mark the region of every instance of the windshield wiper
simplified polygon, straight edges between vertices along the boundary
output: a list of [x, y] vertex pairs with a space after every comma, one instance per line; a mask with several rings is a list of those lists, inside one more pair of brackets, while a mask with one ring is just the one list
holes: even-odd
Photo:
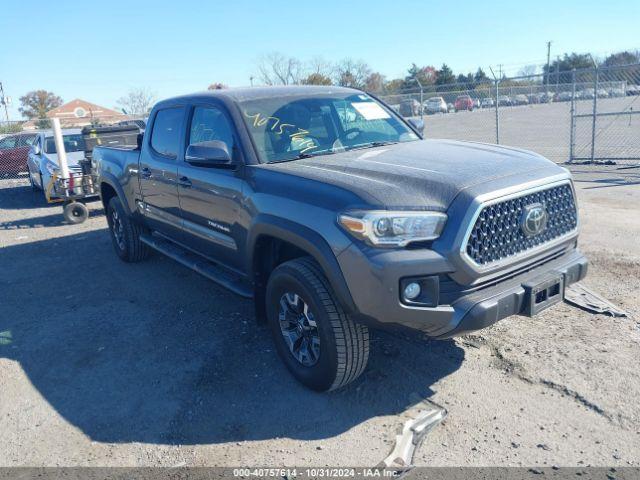
[[335, 154], [336, 152], [332, 150], [319, 150], [321, 151], [309, 152], [301, 152], [294, 156], [289, 158], [278, 160], [267, 162], [270, 163], [280, 163], [287, 162], [295, 160], [304, 159], [310, 158], [318, 156]]
[[400, 143], [397, 141], [375, 141], [373, 142], [369, 142], [348, 147], [345, 147], [345, 150], [354, 150], [361, 149], [378, 147], [395, 144]]

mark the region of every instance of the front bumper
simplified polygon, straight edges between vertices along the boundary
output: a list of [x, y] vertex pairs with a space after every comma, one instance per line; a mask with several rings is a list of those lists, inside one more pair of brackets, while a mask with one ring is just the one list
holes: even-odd
[[372, 256], [365, 256], [356, 246], [352, 246], [337, 256], [356, 307], [355, 319], [374, 327], [389, 329], [411, 329], [421, 331], [432, 337], [447, 338], [484, 328], [506, 317], [524, 313], [526, 306], [525, 283], [552, 272], [563, 276], [565, 287], [582, 279], [587, 273], [588, 261], [578, 250], [571, 248], [561, 255], [523, 273], [516, 274], [507, 279], [464, 290], [448, 304], [433, 307], [411, 306], [403, 304], [400, 300], [400, 280], [405, 277], [439, 275], [453, 272], [453, 268], [444, 257], [431, 250], [410, 250], [385, 252]]

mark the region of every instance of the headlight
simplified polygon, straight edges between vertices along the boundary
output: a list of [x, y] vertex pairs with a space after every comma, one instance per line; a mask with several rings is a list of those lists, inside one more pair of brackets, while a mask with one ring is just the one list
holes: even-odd
[[47, 161], [45, 164], [45, 167], [47, 171], [48, 171], [50, 175], [55, 175], [53, 174], [59, 171], [59, 170], [58, 166], [52, 162], [51, 161]]
[[350, 212], [339, 215], [339, 222], [350, 234], [375, 246], [398, 246], [402, 247], [412, 242], [433, 240], [439, 237], [447, 218], [446, 214], [438, 212], [375, 211], [366, 211], [364, 212]]

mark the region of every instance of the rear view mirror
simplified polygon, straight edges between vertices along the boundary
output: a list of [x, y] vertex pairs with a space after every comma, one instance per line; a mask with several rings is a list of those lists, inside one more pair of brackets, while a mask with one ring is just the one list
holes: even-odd
[[422, 136], [424, 133], [425, 123], [424, 125], [424, 120], [420, 119], [411, 118], [409, 119], [408, 120], [409, 124]]
[[231, 155], [227, 146], [223, 141], [216, 140], [192, 144], [188, 146], [185, 156], [185, 161], [195, 166], [210, 167], [229, 165], [232, 163]]

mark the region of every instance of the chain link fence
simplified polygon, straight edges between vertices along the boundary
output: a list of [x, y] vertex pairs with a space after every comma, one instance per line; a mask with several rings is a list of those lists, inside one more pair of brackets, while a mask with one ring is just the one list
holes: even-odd
[[[51, 118], [43, 118], [5, 122], [0, 122], [0, 181], [4, 187], [28, 183], [29, 179], [27, 165], [31, 146], [39, 132], [45, 132], [51, 135]], [[80, 133], [82, 128], [101, 125], [136, 125], [143, 131], [146, 126], [145, 118], [141, 116], [123, 115], [109, 116], [58, 117], [64, 133]]]
[[[429, 138], [440, 138], [493, 143], [529, 149], [560, 163], [571, 162], [589, 162], [628, 163], [640, 160], [640, 64], [595, 68], [507, 78], [441, 85], [429, 85], [395, 94], [379, 93], [379, 97], [404, 117], [425, 116], [425, 135]], [[28, 182], [27, 167], [28, 154], [36, 133], [50, 129], [50, 118], [0, 122], [0, 180]], [[146, 125], [143, 117], [122, 115], [113, 116], [86, 116], [60, 118], [63, 129], [78, 129], [93, 125], [136, 124], [143, 130]]]
[[559, 163], [570, 162], [626, 162], [640, 160], [640, 64], [554, 72], [549, 75], [541, 74], [471, 82], [425, 86], [396, 94], [380, 93], [379, 97], [404, 117], [424, 116], [425, 121], [425, 135], [430, 138], [440, 138], [495, 143], [533, 150]]

